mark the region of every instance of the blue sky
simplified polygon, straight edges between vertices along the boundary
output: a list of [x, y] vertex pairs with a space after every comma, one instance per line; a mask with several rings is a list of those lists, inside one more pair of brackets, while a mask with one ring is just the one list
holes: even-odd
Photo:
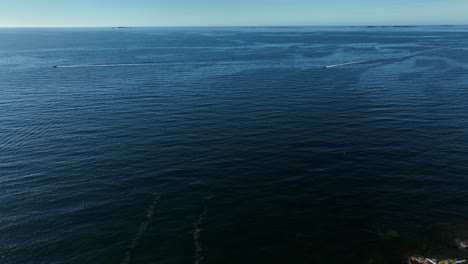
[[0, 0], [0, 27], [43, 27], [96, 26], [207, 26], [286, 25], [338, 25], [399, 24], [468, 24], [468, 0], [288, 0], [127, 0]]

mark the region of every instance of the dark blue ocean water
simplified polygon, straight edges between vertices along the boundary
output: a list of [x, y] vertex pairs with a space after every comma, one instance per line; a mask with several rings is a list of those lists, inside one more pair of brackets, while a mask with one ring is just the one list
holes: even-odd
[[[357, 28], [157, 28], [99, 29], [0, 29], [0, 264], [42, 264], [91, 263], [109, 264], [246, 263], [399, 263], [409, 254], [424, 254], [433, 257], [464, 256], [450, 245], [451, 239], [468, 237], [468, 27]], [[323, 66], [362, 61], [366, 62], [324, 69]]]

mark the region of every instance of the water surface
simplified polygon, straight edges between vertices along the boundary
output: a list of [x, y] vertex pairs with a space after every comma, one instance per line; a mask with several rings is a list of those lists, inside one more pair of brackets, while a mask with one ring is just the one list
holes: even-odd
[[[400, 263], [406, 255], [418, 253], [434, 257], [463, 256], [448, 243], [454, 238], [467, 236], [468, 198], [468, 27], [366, 28], [140, 28], [118, 29], [0, 29], [0, 263], [123, 263]], [[367, 61], [324, 70], [325, 65]]]

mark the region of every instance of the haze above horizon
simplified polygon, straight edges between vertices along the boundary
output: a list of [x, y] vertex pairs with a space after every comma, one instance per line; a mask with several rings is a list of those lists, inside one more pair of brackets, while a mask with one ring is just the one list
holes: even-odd
[[415, 0], [411, 2], [400, 0], [389, 1], [379, 0], [333, 0], [325, 1], [289, 0], [239, 0], [235, 1], [209, 0], [190, 1], [186, 0], [122, 0], [118, 1], [104, 0], [99, 1], [85, 0], [78, 1], [62, 0], [3, 0], [0, 4], [0, 27], [74, 27], [141, 26], [293, 26], [364, 25], [409, 25], [468, 24], [468, 1], [460, 0]]

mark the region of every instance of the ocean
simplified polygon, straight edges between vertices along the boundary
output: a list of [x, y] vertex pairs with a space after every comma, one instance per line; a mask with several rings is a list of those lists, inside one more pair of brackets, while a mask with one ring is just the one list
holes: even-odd
[[456, 250], [453, 239], [468, 239], [468, 27], [458, 26], [434, 27], [282, 27], [204, 28], [84, 28], [0, 29], [0, 264], [35, 264], [96, 263], [102, 264], [319, 263], [404, 263], [406, 256], [417, 254], [435, 258], [466, 257], [467, 253]]

